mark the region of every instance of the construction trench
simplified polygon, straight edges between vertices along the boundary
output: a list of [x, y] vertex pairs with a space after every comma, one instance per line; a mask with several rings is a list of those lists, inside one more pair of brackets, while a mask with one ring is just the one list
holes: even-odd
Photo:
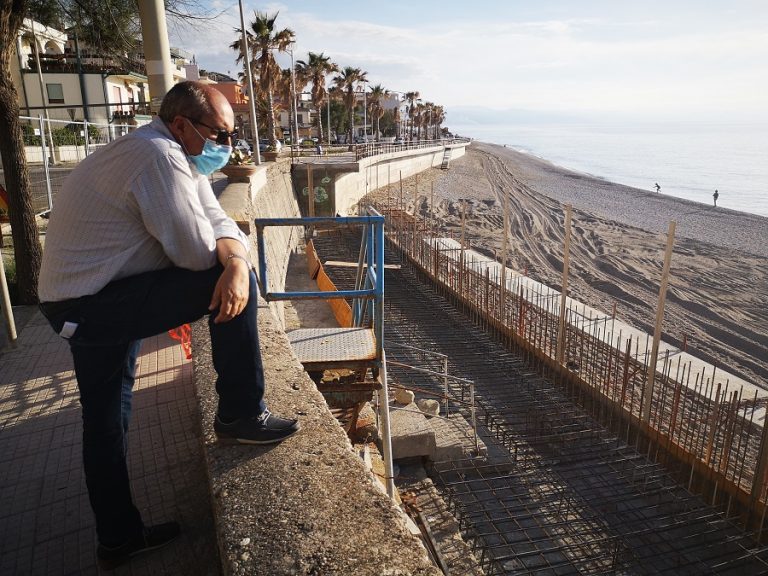
[[[650, 574], [686, 575], [717, 574], [747, 575], [768, 574], [768, 549], [759, 544], [761, 532], [745, 529], [729, 499], [705, 498], [698, 482], [681, 483], [681, 473], [694, 478], [694, 467], [648, 457], [659, 447], [630, 439], [629, 426], [625, 435], [595, 417], [595, 411], [579, 404], [577, 393], [542, 376], [525, 355], [514, 351], [483, 325], [475, 309], [457, 305], [441, 286], [431, 283], [391, 240], [387, 246], [386, 263], [401, 263], [399, 269], [386, 269], [385, 287], [385, 347], [391, 359], [438, 370], [423, 353], [393, 346], [402, 344], [447, 355], [451, 375], [474, 382], [478, 433], [487, 450], [473, 458], [429, 463], [429, 475], [458, 522], [462, 534], [486, 574]], [[359, 245], [358, 237], [338, 233], [316, 235], [314, 246], [323, 261], [355, 262]], [[441, 396], [446, 382], [437, 375], [400, 369], [394, 362], [387, 370], [392, 384]], [[327, 272], [338, 289], [350, 289], [355, 283], [355, 269], [329, 266]], [[466, 388], [451, 384], [452, 391], [467, 421], [470, 417]]]

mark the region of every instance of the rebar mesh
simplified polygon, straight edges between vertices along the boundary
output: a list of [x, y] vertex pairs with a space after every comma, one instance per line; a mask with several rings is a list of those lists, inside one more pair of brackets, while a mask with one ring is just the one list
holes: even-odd
[[[673, 480], [667, 469], [647, 458], [577, 405], [566, 392], [531, 369], [525, 359], [509, 351], [441, 296], [430, 284], [421, 284], [408, 269], [386, 271], [385, 340], [393, 340], [448, 355], [452, 374], [475, 381], [479, 431], [488, 449], [484, 458], [434, 463], [431, 476], [451, 505], [463, 531], [488, 574], [759, 574], [768, 574], [768, 551], [755, 544], [754, 536], [740, 529], [727, 518], [727, 511], [710, 506]], [[340, 236], [316, 244], [324, 259], [351, 259]], [[392, 379], [402, 378], [438, 393], [443, 385], [436, 376], [399, 374], [395, 366], [388, 371]], [[335, 268], [331, 272], [338, 287], [352, 280], [347, 269]], [[389, 254], [387, 262], [396, 260], [396, 254]]]

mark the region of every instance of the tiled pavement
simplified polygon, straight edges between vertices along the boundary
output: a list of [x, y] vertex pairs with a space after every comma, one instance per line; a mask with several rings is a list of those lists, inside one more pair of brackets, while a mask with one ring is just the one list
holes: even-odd
[[[95, 532], [81, 465], [81, 418], [71, 358], [65, 341], [56, 336], [41, 315], [36, 312], [21, 333], [17, 347], [0, 350], [0, 576], [98, 574], [95, 558]], [[144, 341], [140, 358], [130, 433], [129, 464], [135, 500], [147, 525], [175, 518], [182, 526], [182, 536], [168, 548], [135, 560], [110, 574], [123, 575], [220, 575], [211, 506], [200, 441], [200, 418], [194, 393], [192, 363], [185, 359], [178, 343], [164, 334]]]

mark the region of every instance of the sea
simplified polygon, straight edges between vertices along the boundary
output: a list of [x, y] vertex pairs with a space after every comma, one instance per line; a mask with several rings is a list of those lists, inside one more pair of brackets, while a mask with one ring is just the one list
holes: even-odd
[[521, 152], [534, 155], [560, 166], [610, 181], [656, 192], [655, 183], [659, 184], [661, 193], [712, 205], [714, 191], [718, 191], [717, 206], [768, 217], [768, 123], [666, 122], [662, 123], [604, 122], [529, 122], [502, 125], [474, 124], [449, 126], [454, 133], [513, 148]]

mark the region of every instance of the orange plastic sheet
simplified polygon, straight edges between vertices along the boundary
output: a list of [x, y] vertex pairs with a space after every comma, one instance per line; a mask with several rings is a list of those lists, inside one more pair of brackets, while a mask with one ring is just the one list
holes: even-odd
[[186, 359], [192, 359], [191, 328], [189, 324], [184, 324], [177, 328], [169, 330], [168, 332], [171, 338], [180, 341], [181, 348], [185, 355]]
[[322, 266], [317, 255], [312, 239], [307, 243], [306, 248], [307, 262], [309, 275], [311, 279], [315, 279], [317, 276], [319, 270]]
[[[337, 321], [340, 327], [352, 327], [352, 310], [348, 303], [342, 299], [336, 298], [327, 301], [332, 310]], [[327, 275], [321, 265], [319, 268], [316, 279], [318, 287], [321, 291], [337, 291], [337, 288]]]

